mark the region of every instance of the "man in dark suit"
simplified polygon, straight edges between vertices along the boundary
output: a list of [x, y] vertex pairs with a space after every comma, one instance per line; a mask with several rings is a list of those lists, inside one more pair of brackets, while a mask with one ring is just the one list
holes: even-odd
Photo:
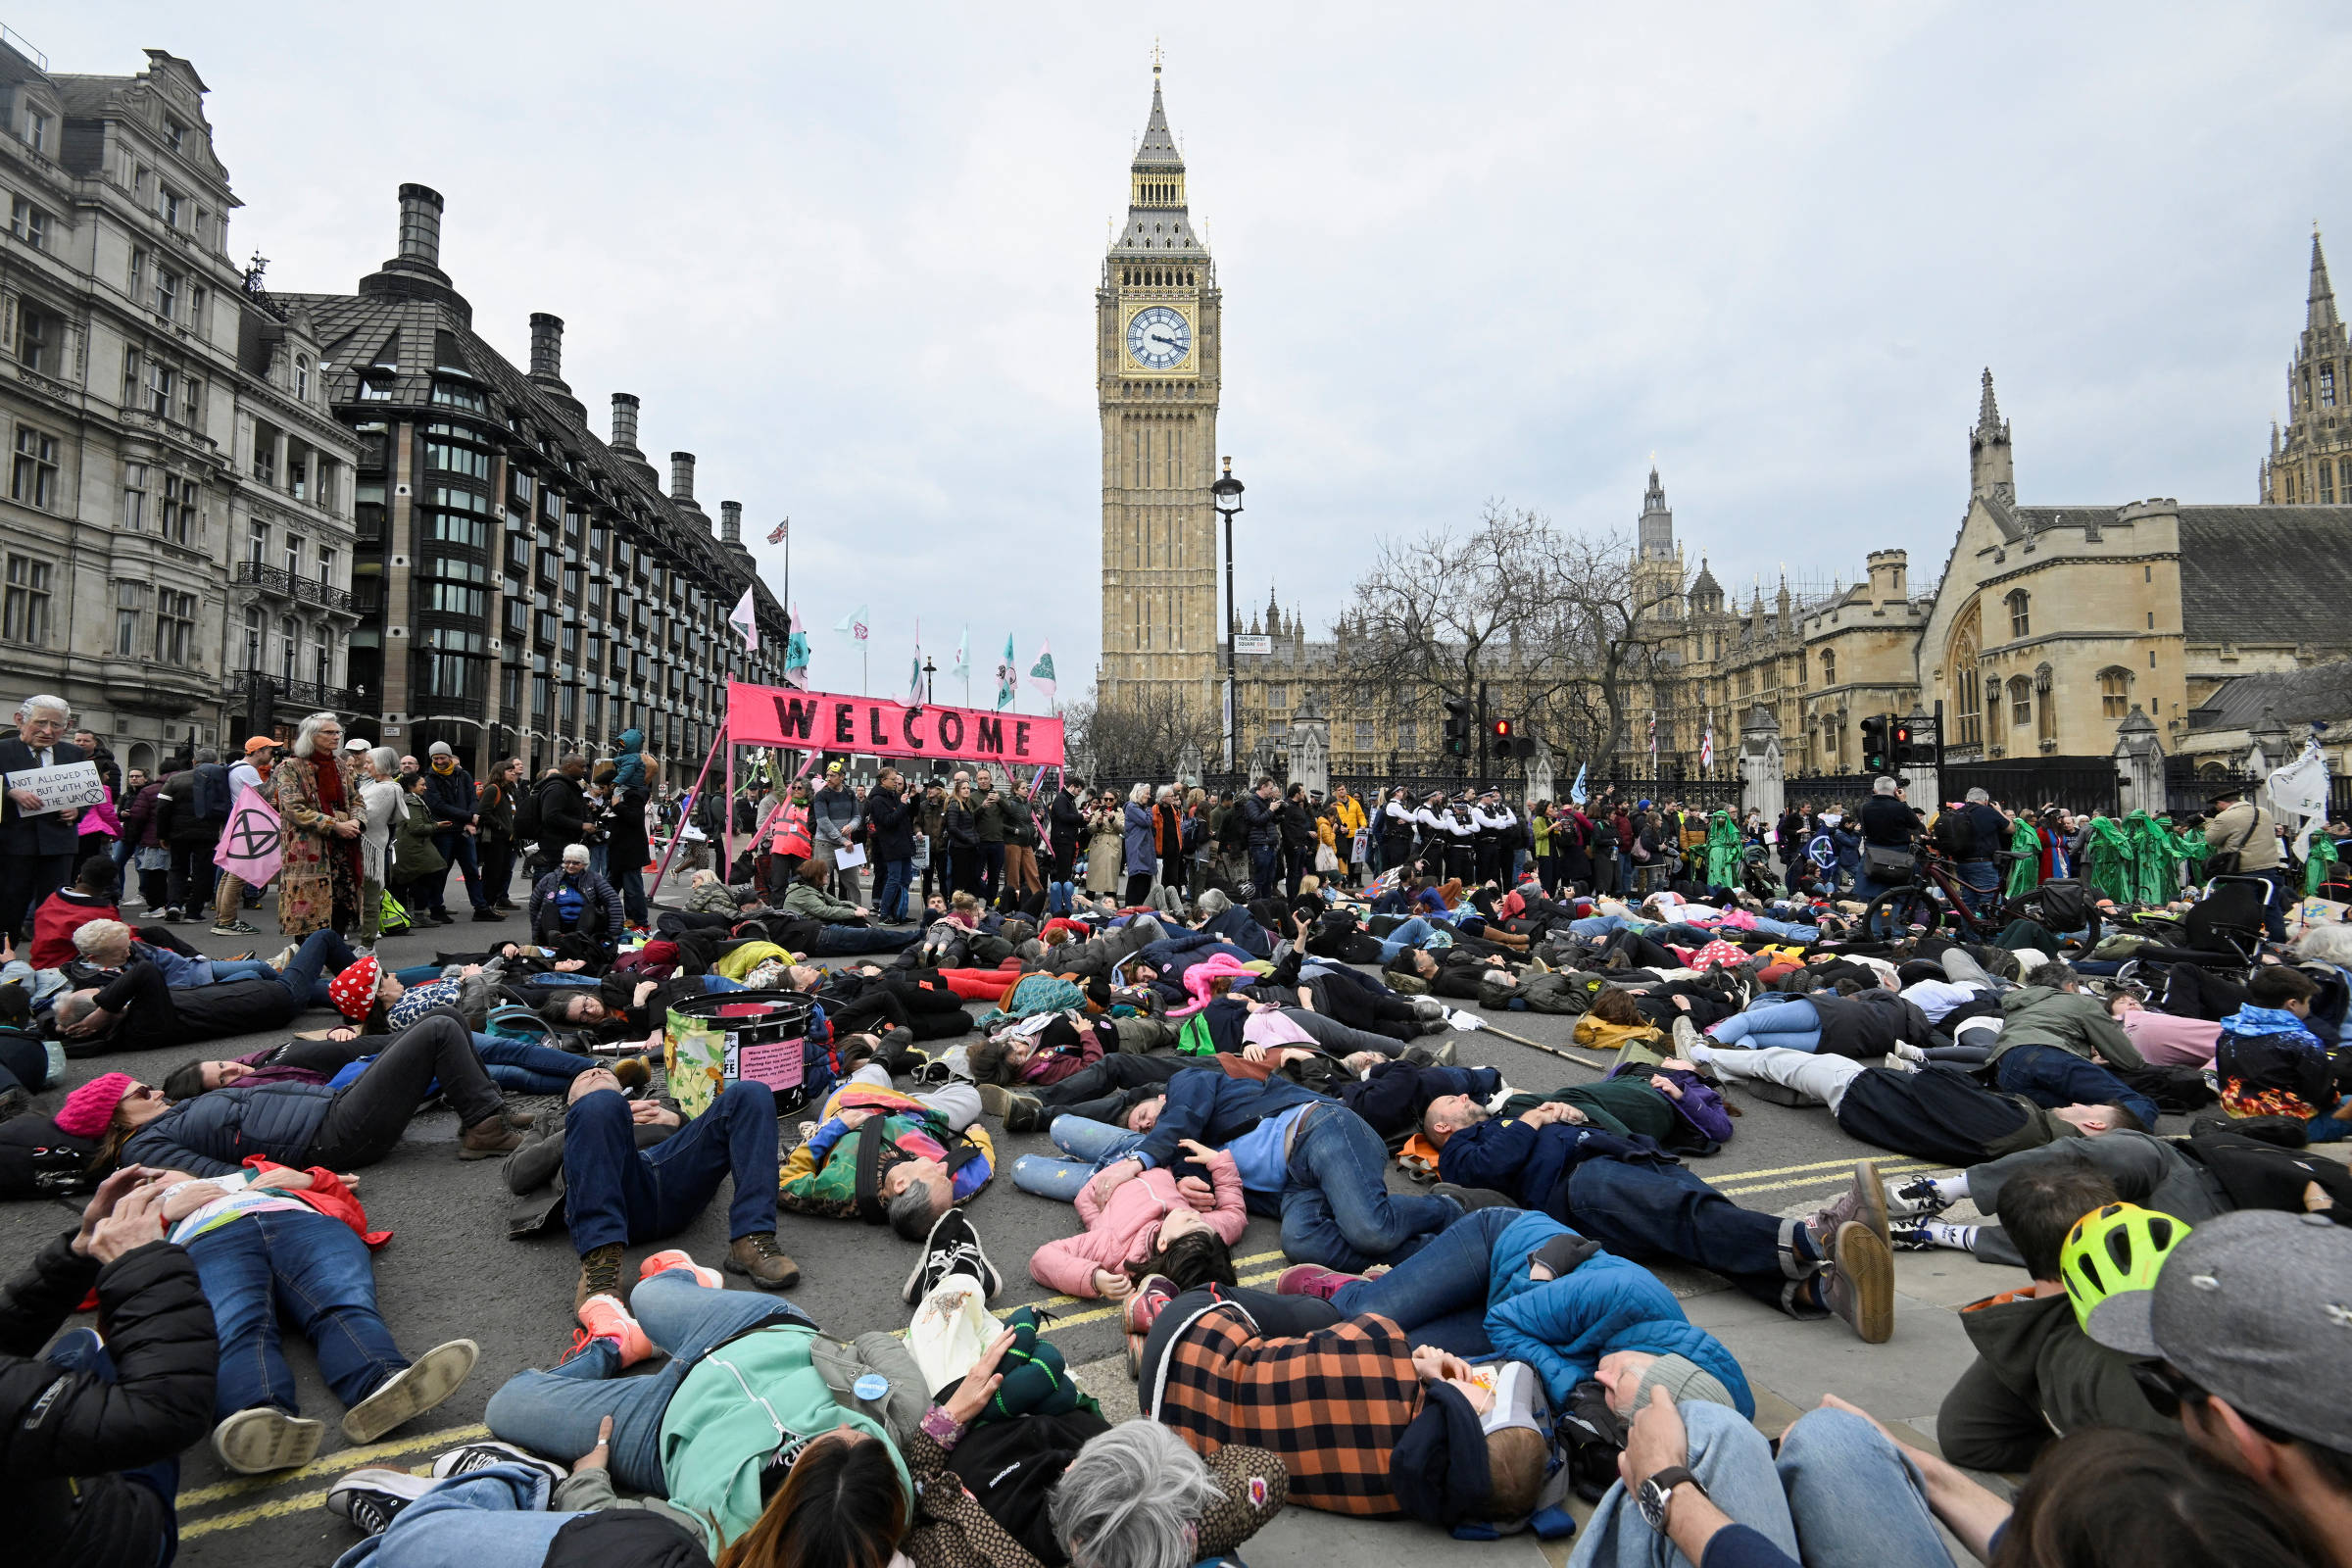
[[[29, 932], [28, 914], [70, 879], [78, 843], [77, 810], [26, 816], [23, 808], [39, 805], [36, 796], [14, 787], [12, 780], [0, 798], [0, 929], [19, 942]], [[16, 710], [17, 735], [0, 741], [0, 775], [90, 760], [84, 750], [63, 740], [71, 717], [70, 706], [60, 697], [44, 695], [29, 698]]]

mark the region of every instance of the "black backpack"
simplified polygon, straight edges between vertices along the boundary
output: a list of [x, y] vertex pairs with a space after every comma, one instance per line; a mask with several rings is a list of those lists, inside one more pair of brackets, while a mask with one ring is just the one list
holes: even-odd
[[520, 790], [515, 802], [514, 817], [514, 835], [521, 839], [537, 839], [541, 830], [540, 786], [529, 786]]

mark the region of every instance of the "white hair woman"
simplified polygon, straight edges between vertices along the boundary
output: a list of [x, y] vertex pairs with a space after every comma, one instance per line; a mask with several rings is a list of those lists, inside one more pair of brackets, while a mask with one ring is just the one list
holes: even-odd
[[357, 761], [343, 752], [343, 726], [335, 713], [321, 710], [303, 719], [288, 756], [272, 769], [269, 785], [280, 817], [281, 847], [278, 916], [285, 937], [294, 942], [319, 929], [351, 930], [358, 919], [362, 882], [361, 822], [357, 813]]
[[399, 755], [390, 747], [378, 746], [360, 755], [360, 769], [355, 778], [358, 800], [356, 815], [361, 824], [360, 846], [362, 866], [358, 930], [361, 948], [370, 950], [379, 937], [392, 827], [400, 808]]
[[1179, 1568], [1234, 1550], [1281, 1508], [1287, 1494], [1287, 1474], [1280, 1458], [1269, 1451], [1230, 1445], [1205, 1463], [1173, 1430], [1152, 1419], [1137, 1417], [1091, 1438], [1068, 1462], [1047, 1502], [1054, 1537], [1074, 1568]]

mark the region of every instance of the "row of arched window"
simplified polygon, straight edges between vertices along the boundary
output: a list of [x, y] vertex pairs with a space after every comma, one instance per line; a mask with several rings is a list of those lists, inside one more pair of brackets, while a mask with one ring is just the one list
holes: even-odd
[[1137, 185], [1137, 201], [1139, 205], [1176, 205], [1182, 201], [1181, 188], [1178, 182], [1162, 180], [1138, 180]]
[[1190, 268], [1143, 268], [1129, 267], [1121, 270], [1122, 286], [1151, 287], [1193, 287], [1197, 279], [1195, 270]]

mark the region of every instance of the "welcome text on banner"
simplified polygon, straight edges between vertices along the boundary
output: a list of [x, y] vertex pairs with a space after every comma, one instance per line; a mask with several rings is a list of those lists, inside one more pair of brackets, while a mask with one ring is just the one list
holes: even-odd
[[967, 762], [1063, 763], [1063, 722], [1057, 718], [930, 705], [915, 708], [884, 699], [810, 692], [729, 681], [727, 723], [734, 744]]

